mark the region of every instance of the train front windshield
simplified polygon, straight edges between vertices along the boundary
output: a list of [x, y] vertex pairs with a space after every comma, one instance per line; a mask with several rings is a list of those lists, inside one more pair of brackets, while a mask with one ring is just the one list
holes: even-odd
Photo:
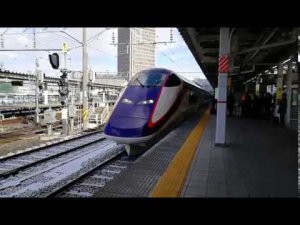
[[141, 71], [143, 72], [140, 72], [130, 81], [129, 86], [137, 86], [139, 85], [145, 87], [162, 86], [166, 77], [166, 73], [156, 72], [150, 71], [152, 72], [145, 71]]

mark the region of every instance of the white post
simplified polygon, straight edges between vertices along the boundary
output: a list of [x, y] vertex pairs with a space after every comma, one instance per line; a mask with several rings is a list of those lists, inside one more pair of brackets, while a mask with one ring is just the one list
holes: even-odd
[[106, 100], [105, 90], [103, 90], [102, 96], [102, 100], [104, 104]]
[[70, 132], [71, 134], [74, 130], [74, 118], [70, 118]]
[[290, 120], [291, 104], [291, 94], [292, 78], [293, 77], [292, 70], [292, 64], [293, 60], [291, 59], [288, 64], [287, 81], [287, 90], [286, 95], [287, 93], [287, 106], [286, 119], [285, 117], [286, 121], [286, 123], [289, 127], [290, 125]]
[[83, 60], [82, 65], [83, 75], [82, 79], [83, 79], [82, 87], [83, 95], [83, 130], [87, 130], [88, 128], [89, 115], [88, 110], [88, 82], [87, 63], [87, 52], [86, 33], [86, 28], [83, 28], [83, 38], [82, 42], [83, 46]]
[[63, 129], [63, 134], [66, 135], [68, 134], [68, 109], [65, 107], [64, 106], [61, 110], [61, 114], [62, 118], [61, 116]]
[[[227, 109], [226, 111], [227, 102], [226, 104], [227, 98], [227, 83], [228, 73], [223, 73], [219, 72], [218, 81], [218, 89], [217, 110], [216, 131], [215, 143], [216, 145], [220, 145], [222, 146], [226, 144], [225, 142], [226, 120], [226, 115]], [[219, 53], [220, 57], [222, 56], [229, 55], [230, 51], [229, 29], [230, 28], [220, 28], [220, 44]]]
[[129, 61], [130, 59], [130, 63], [129, 67], [130, 65], [129, 74], [129, 81], [133, 76], [133, 67], [134, 69], [133, 64], [133, 34], [132, 29], [134, 28], [129, 28], [130, 36], [129, 50], [130, 56]]
[[47, 135], [50, 136], [52, 135], [52, 124], [47, 124]]
[[279, 116], [278, 111], [279, 105], [278, 104], [282, 96], [281, 97], [283, 86], [283, 65], [278, 65], [278, 76], [276, 82], [276, 90], [275, 107], [274, 116], [279, 118], [280, 114]]
[[48, 105], [48, 92], [46, 89], [44, 92], [44, 105]]
[[35, 87], [36, 85], [35, 94], [35, 121], [38, 125], [39, 121], [39, 81], [38, 66], [38, 60], [36, 57], [36, 78], [35, 82], [36, 80]]

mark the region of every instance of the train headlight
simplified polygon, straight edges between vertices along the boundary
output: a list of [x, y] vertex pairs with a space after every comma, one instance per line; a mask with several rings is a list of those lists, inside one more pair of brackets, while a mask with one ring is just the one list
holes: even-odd
[[151, 99], [149, 100], [147, 100], [138, 102], [139, 106], [140, 105], [153, 104], [155, 102]]
[[134, 103], [130, 100], [126, 98], [124, 98], [124, 100], [123, 98], [121, 102], [127, 104], [132, 104]]

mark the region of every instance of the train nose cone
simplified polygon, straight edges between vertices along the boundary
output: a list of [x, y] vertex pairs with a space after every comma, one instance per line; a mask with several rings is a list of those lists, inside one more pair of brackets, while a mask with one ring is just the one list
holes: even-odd
[[147, 127], [147, 119], [142, 118], [122, 117], [113, 117], [113, 119], [112, 117], [106, 126], [105, 125], [104, 133], [111, 136], [126, 137], [139, 137], [144, 136], [144, 129], [146, 125]]

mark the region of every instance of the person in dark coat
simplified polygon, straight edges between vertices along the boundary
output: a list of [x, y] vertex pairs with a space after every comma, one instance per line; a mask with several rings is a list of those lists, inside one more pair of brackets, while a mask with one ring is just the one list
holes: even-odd
[[271, 110], [272, 106], [272, 97], [270, 93], [267, 93], [265, 97], [265, 102], [264, 100], [265, 107], [264, 105], [265, 109], [265, 119], [270, 119]]
[[233, 115], [235, 100], [234, 94], [230, 91], [228, 96], [227, 98], [227, 102], [229, 114], [229, 116], [232, 116]]
[[282, 95], [282, 98], [280, 102], [279, 103], [278, 113], [280, 114], [280, 125], [283, 126], [285, 125], [285, 116], [287, 108], [287, 100], [286, 95], [284, 92]]
[[251, 104], [251, 98], [248, 92], [247, 92], [243, 94], [241, 100], [242, 113], [242, 117], [246, 118], [250, 116]]
[[212, 114], [216, 114], [216, 113], [217, 109], [216, 111], [217, 107], [217, 102], [214, 95], [212, 95], [211, 98], [211, 106], [210, 113]]
[[258, 97], [255, 93], [253, 101], [253, 117], [255, 118], [259, 118], [260, 105], [260, 101], [259, 96]]

